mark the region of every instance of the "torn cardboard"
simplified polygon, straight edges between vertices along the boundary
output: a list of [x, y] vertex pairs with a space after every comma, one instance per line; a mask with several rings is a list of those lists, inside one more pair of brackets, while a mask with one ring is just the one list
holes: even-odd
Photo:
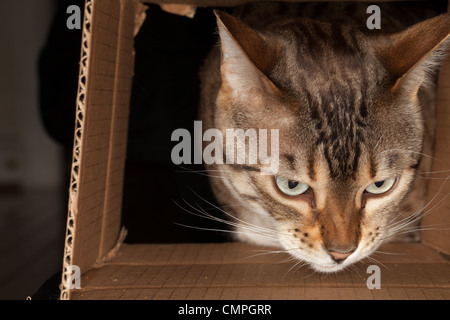
[[195, 14], [196, 10], [196, 7], [192, 5], [182, 4], [160, 4], [160, 7], [165, 11], [170, 13], [179, 15], [184, 16], [189, 18], [193, 18]]

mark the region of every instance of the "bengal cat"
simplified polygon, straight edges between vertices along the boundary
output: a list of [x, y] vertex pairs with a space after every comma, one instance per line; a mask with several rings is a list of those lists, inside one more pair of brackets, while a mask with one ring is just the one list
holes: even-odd
[[[262, 164], [209, 164], [207, 169], [211, 175], [210, 181], [215, 195], [229, 217], [228, 224], [232, 225], [237, 240], [280, 248], [320, 272], [336, 272], [366, 257], [375, 251], [383, 241], [402, 235], [418, 222], [425, 209], [426, 179], [416, 179], [418, 172], [429, 172], [433, 152], [436, 71], [449, 45], [450, 16], [412, 5], [403, 7], [381, 3], [381, 29], [368, 29], [366, 22], [369, 16], [366, 11], [369, 3], [321, 3], [315, 4], [257, 3], [239, 7], [232, 15], [216, 11], [220, 43], [210, 54], [201, 73], [202, 85], [200, 113], [204, 130], [216, 128], [224, 132], [230, 128], [279, 129], [279, 151], [279, 169], [271, 174], [262, 174]], [[407, 239], [417, 240], [418, 233], [412, 233]], [[226, 159], [228, 149], [224, 144], [222, 151]]]

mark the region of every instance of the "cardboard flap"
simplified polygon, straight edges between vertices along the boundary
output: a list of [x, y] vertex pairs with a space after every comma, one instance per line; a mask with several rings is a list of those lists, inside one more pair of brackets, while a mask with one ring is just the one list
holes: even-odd
[[183, 16], [190, 18], [194, 18], [196, 11], [196, 7], [192, 5], [184, 4], [162, 4], [164, 3], [160, 4], [161, 9], [169, 13], [175, 14]]
[[124, 165], [125, 161], [128, 126], [129, 103], [134, 65], [133, 44], [134, 36], [143, 20], [144, 11], [146, 7], [136, 0], [111, 0], [97, 1], [87, 0], [85, 7], [85, 17], [83, 29], [78, 93], [76, 108], [76, 119], [69, 205], [65, 246], [61, 298], [68, 300], [71, 290], [69, 267], [76, 265], [82, 274], [94, 266], [115, 246], [119, 235]]
[[442, 66], [440, 70], [437, 96], [436, 100], [437, 104], [436, 117], [436, 138], [432, 169], [429, 175], [430, 180], [428, 193], [427, 206], [424, 212], [425, 216], [422, 221], [422, 241], [426, 244], [450, 256], [450, 200], [448, 199], [450, 194], [450, 91], [450, 57], [446, 61]]

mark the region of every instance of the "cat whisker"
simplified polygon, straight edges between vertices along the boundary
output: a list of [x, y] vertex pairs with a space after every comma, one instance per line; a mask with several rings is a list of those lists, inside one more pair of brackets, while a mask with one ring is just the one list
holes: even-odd
[[421, 179], [436, 180], [447, 180], [447, 178], [430, 177], [422, 176], [418, 175], [417, 177]]
[[[250, 233], [247, 231], [243, 232], [243, 231], [224, 229], [213, 228], [201, 227], [194, 226], [178, 223], [175, 222], [174, 224], [184, 227], [192, 229], [200, 230], [205, 231], [209, 231], [226, 233], [235, 234], [245, 234]], [[262, 235], [262, 234], [257, 232], [253, 232], [253, 234], [269, 240], [275, 240], [274, 238], [266, 235]]]
[[[437, 197], [442, 191], [450, 177], [450, 175], [445, 178], [445, 180], [437, 192], [433, 197], [423, 208], [419, 210], [415, 213], [402, 219], [398, 221], [394, 222], [396, 218], [406, 211], [406, 210], [401, 211], [392, 221], [389, 225], [391, 227], [406, 221], [406, 222], [412, 219], [415, 221], [414, 219], [419, 216], [419, 219], [423, 218], [423, 214], [421, 217], [421, 215], [424, 211]], [[438, 202], [437, 206], [438, 205], [446, 199], [449, 195], [450, 194], [446, 194], [442, 200]], [[435, 207], [433, 207], [429, 210], [431, 210]]]
[[[268, 255], [272, 255], [285, 254], [287, 253], [286, 250], [273, 250], [265, 249], [267, 250], [260, 249], [262, 250], [256, 250], [254, 251], [259, 251], [261, 252], [242, 258], [241, 260], [249, 259], [261, 256]], [[290, 261], [291, 258], [292, 260], [292, 256], [289, 256], [285, 259], [280, 263]]]
[[446, 169], [448, 170], [431, 171], [427, 172], [419, 172], [419, 174], [432, 174], [445, 173], [450, 172], [450, 169]]
[[[306, 279], [316, 274], [317, 273], [319, 272], [313, 268], [311, 268], [311, 270], [312, 272], [308, 275], [303, 278]], [[306, 266], [306, 263], [305, 264]]]
[[445, 228], [441, 227], [442, 225], [438, 228], [426, 226], [427, 227], [417, 226], [411, 226], [407, 228], [408, 225], [416, 221], [411, 221], [413, 222], [398, 227], [394, 230], [389, 230], [386, 234], [386, 236], [379, 238], [384, 241], [392, 238], [399, 235], [404, 234], [417, 232], [422, 231], [435, 230], [433, 231], [442, 230], [449, 230], [450, 228]]
[[[253, 228], [262, 232], [266, 232], [277, 235], [280, 234], [277, 230], [264, 227], [253, 224], [239, 218], [233, 215], [219, 207], [205, 199], [193, 191], [192, 191], [195, 195], [199, 197], [200, 199], [214, 208], [218, 210], [238, 223], [241, 223]], [[243, 226], [239, 224], [235, 224], [241, 227]]]
[[436, 180], [442, 180], [446, 181], [448, 180], [450, 175], [446, 177], [433, 177], [429, 175], [438, 174], [446, 173], [450, 172], [450, 169], [446, 169], [448, 170], [431, 171], [427, 172], [418, 172], [417, 178], [418, 177], [423, 179]]
[[445, 194], [443, 198], [431, 208], [425, 211], [433, 202], [442, 192], [450, 177], [449, 175], [436, 193], [433, 197], [424, 207], [413, 214], [398, 221], [389, 224], [388, 229], [388, 238], [395, 235], [399, 234], [399, 232], [412, 224], [417, 222], [424, 217], [428, 215], [440, 206], [447, 199], [450, 194], [449, 193]]
[[391, 221], [391, 222], [387, 225], [392, 226], [398, 223], [399, 223], [403, 220], [408, 218], [409, 216], [405, 218], [403, 218], [399, 220], [396, 220], [404, 214], [407, 210], [406, 209], [401, 211], [394, 217], [393, 217]]
[[379, 153], [381, 154], [389, 152], [399, 151], [405, 153], [414, 153], [437, 161], [441, 161], [440, 160], [430, 155], [424, 153], [411, 150], [405, 149], [393, 148], [395, 149], [391, 149], [385, 150]]
[[[175, 203], [179, 208], [187, 212], [196, 216], [218, 222], [234, 227], [238, 227], [241, 229], [245, 230], [245, 232], [235, 230], [217, 229], [203, 228], [192, 226], [183, 225], [186, 227], [208, 231], [215, 231], [231, 233], [238, 234], [243, 234], [246, 232], [256, 235], [272, 241], [278, 241], [278, 236], [275, 230], [268, 229], [266, 228], [251, 224], [247, 222], [237, 218], [225, 211], [210, 203], [203, 199], [205, 201], [209, 204], [215, 207], [234, 219], [240, 222], [236, 222], [219, 218], [210, 214], [200, 207], [198, 208], [194, 207], [183, 199], [185, 202], [192, 210], [187, 209], [181, 206], [176, 202]], [[191, 211], [195, 209], [195, 212]]]
[[243, 258], [240, 260], [248, 259], [264, 255], [277, 255], [282, 254], [286, 255], [286, 257], [280, 261], [276, 263], [284, 265], [287, 263], [294, 263], [284, 275], [282, 279], [284, 280], [285, 276], [292, 270], [295, 268], [297, 270], [305, 264], [307, 263], [305, 262], [297, 259], [293, 256], [288, 253], [289, 249], [285, 250], [265, 250], [268, 252], [264, 252], [249, 256], [245, 258]]
[[292, 261], [296, 261], [284, 274], [282, 278], [283, 282], [284, 281], [287, 275], [293, 271], [295, 272], [306, 265], [307, 265], [307, 262], [300, 260], [295, 259]]
[[[175, 222], [175, 224], [183, 227], [199, 230], [206, 231], [221, 232], [225, 233], [238, 234], [247, 234], [247, 232], [245, 232], [234, 230], [221, 229], [213, 228], [209, 228], [192, 226], [178, 223]], [[265, 238], [266, 236], [260, 234], [255, 232], [255, 235], [261, 236], [261, 237]], [[274, 240], [270, 238], [269, 238], [269, 240]]]
[[[195, 170], [184, 167], [180, 165], [177, 166], [182, 169], [184, 170], [177, 170], [174, 172], [185, 173], [194, 173], [198, 175], [214, 178], [225, 179], [224, 174], [226, 175], [228, 173], [222, 170], [212, 170], [214, 169], [206, 170]], [[211, 172], [218, 172], [222, 175], [216, 175], [208, 174]]]
[[[350, 269], [353, 272], [357, 274], [359, 278], [360, 277], [361, 279], [361, 276], [357, 267], [356, 264], [353, 264], [347, 267], [349, 268], [346, 269]], [[344, 270], [346, 270], [345, 268]]]
[[423, 212], [424, 209], [421, 209], [415, 213], [396, 222], [388, 225], [388, 230], [393, 231], [399, 230], [407, 226], [417, 222], [421, 219]]
[[396, 237], [398, 235], [416, 232], [421, 231], [435, 231], [450, 230], [450, 227], [445, 228], [441, 227], [437, 228], [433, 227], [422, 227], [418, 226], [420, 227], [412, 227], [403, 229], [398, 232], [395, 233]]
[[388, 267], [377, 259], [372, 256], [367, 256], [366, 258], [372, 262], [377, 263], [375, 264], [380, 265], [390, 271], [392, 271], [388, 268], [390, 267]]
[[417, 222], [422, 219], [426, 216], [430, 214], [435, 210], [439, 208], [439, 206], [443, 204], [450, 194], [446, 194], [444, 198], [442, 199], [436, 204], [428, 210], [424, 211], [427, 206], [435, 199], [435, 197], [423, 208], [416, 213], [397, 222], [389, 226], [389, 231], [398, 234], [398, 232], [404, 229], [412, 224]]
[[405, 255], [408, 253], [402, 253], [388, 252], [376, 250], [372, 253], [377, 254], [393, 255]]

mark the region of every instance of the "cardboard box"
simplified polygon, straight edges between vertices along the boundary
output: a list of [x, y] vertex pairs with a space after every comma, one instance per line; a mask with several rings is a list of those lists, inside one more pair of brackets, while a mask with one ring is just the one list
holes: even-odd
[[[349, 271], [324, 276], [296, 266], [282, 255], [258, 255], [253, 252], [262, 249], [240, 243], [200, 244], [124, 244], [125, 230], [121, 230], [121, 210], [128, 125], [129, 104], [134, 64], [133, 40], [146, 16], [146, 8], [139, 0], [86, 0], [83, 32], [73, 158], [61, 294], [61, 299], [298, 299], [450, 299], [450, 262], [444, 255], [450, 255], [450, 226], [450, 201], [444, 201], [450, 190], [449, 183], [442, 184], [447, 181], [450, 155], [450, 59], [445, 63], [440, 71], [438, 105], [436, 152], [432, 171], [437, 172], [430, 182], [429, 198], [433, 213], [426, 216], [422, 225], [445, 226], [436, 230], [424, 231], [422, 243], [385, 245], [379, 250], [394, 254], [378, 254], [372, 262], [382, 268], [381, 289], [368, 289], [371, 274], [367, 268], [372, 260], [357, 264]], [[244, 1], [178, 0], [187, 4], [209, 6], [220, 4], [235, 5]], [[193, 8], [175, 5], [166, 9], [190, 15]]]

